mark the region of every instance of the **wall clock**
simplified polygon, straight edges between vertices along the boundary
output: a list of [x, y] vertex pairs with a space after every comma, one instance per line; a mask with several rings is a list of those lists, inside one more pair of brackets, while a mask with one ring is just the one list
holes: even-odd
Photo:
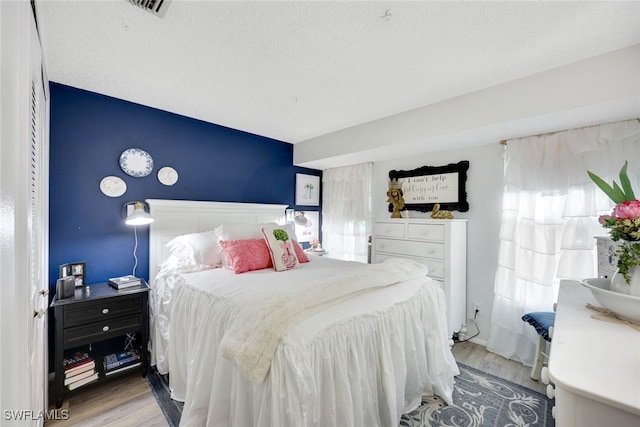
[[153, 159], [146, 151], [136, 148], [131, 148], [126, 150], [121, 154], [119, 162], [122, 170], [127, 174], [133, 177], [144, 177], [150, 174], [153, 169]]

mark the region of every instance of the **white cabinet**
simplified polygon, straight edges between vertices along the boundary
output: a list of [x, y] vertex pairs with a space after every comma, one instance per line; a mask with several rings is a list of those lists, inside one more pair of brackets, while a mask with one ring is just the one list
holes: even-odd
[[549, 376], [555, 387], [555, 413], [556, 425], [560, 427], [600, 427], [604, 426], [627, 427], [640, 427], [640, 333], [622, 322], [603, 321], [592, 317], [596, 312], [585, 307], [587, 303], [600, 306], [589, 290], [575, 281], [561, 280], [548, 368]]
[[372, 246], [372, 263], [379, 263], [389, 258], [398, 257], [411, 259], [428, 266], [429, 270], [428, 275], [438, 281], [444, 291], [447, 305], [447, 323], [450, 336], [461, 328], [466, 321], [466, 238], [467, 220], [460, 219], [448, 220], [418, 219], [391, 219], [374, 222]]

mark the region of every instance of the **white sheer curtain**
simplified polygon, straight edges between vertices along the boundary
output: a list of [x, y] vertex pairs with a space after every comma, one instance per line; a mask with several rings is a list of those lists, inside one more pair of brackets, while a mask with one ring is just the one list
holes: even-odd
[[371, 228], [371, 201], [372, 163], [364, 163], [350, 166], [328, 169], [323, 171], [322, 245], [330, 257], [345, 260], [367, 262], [368, 238]]
[[614, 179], [619, 182], [618, 174], [625, 160], [629, 161], [629, 172], [634, 188], [638, 189], [640, 161], [640, 123], [636, 120], [620, 122], [532, 137], [510, 140], [505, 150], [505, 173], [499, 257], [494, 286], [494, 299], [487, 350], [532, 366], [537, 336], [533, 328], [521, 320], [522, 315], [531, 311], [551, 311], [557, 296], [559, 281], [564, 278], [578, 280], [596, 275], [594, 236], [608, 234], [597, 222], [598, 214], [611, 212], [611, 202], [590, 180], [586, 171], [590, 170], [610, 182]]

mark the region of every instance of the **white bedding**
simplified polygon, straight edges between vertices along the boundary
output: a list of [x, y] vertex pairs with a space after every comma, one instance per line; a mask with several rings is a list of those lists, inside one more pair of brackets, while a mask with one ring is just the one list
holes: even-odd
[[277, 273], [268, 269], [236, 275], [224, 268], [180, 275], [163, 272], [156, 277], [153, 292], [153, 354], [160, 373], [169, 372], [173, 398], [185, 402], [181, 425], [240, 426], [397, 426], [402, 413], [416, 408], [423, 393], [438, 395], [450, 403], [454, 377], [458, 371], [447, 341], [444, 295], [436, 282], [425, 276], [361, 294], [313, 314], [288, 330], [276, 348], [269, 373], [262, 383], [253, 382], [222, 354], [221, 342], [240, 312], [252, 303], [274, 292], [296, 291], [303, 284], [369, 266], [314, 256], [312, 261], [290, 271]]

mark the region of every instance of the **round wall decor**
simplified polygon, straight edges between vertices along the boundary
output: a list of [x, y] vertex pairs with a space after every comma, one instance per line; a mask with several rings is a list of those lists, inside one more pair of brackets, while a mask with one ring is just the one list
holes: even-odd
[[178, 173], [174, 168], [166, 166], [168, 167], [162, 167], [158, 172], [157, 176], [159, 181], [163, 184], [167, 186], [171, 186], [175, 184], [178, 179]]
[[121, 178], [114, 176], [106, 176], [101, 180], [100, 185], [100, 189], [106, 196], [113, 197], [118, 197], [123, 195], [126, 191], [127, 187], [125, 182]]
[[126, 150], [121, 154], [119, 162], [122, 169], [125, 173], [133, 177], [144, 177], [150, 174], [153, 169], [153, 159], [146, 151], [136, 148], [131, 148]]

